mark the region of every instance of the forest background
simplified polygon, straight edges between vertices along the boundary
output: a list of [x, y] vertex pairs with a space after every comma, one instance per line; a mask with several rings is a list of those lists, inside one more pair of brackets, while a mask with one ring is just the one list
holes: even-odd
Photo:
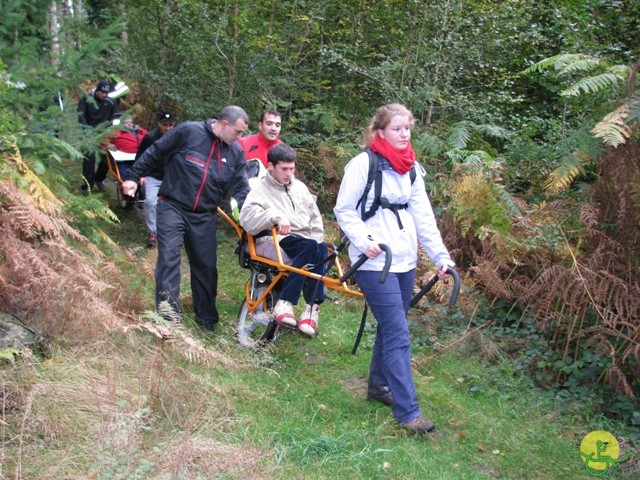
[[[556, 399], [589, 398], [593, 409], [625, 424], [630, 441], [640, 441], [640, 318], [639, 250], [640, 152], [638, 142], [640, 1], [575, 0], [570, 2], [486, 1], [219, 1], [171, 0], [103, 1], [2, 0], [0, 33], [2, 201], [0, 297], [3, 311], [16, 314], [43, 333], [49, 343], [86, 341], [98, 334], [89, 328], [71, 338], [59, 334], [89, 311], [135, 323], [132, 311], [107, 313], [91, 294], [82, 298], [92, 304], [71, 308], [64, 296], [54, 298], [53, 270], [73, 288], [83, 284], [94, 293], [107, 289], [98, 279], [57, 271], [66, 263], [57, 241], [88, 241], [89, 252], [100, 258], [99, 249], [108, 247], [101, 224], [119, 220], [102, 199], [79, 197], [80, 151], [95, 148], [102, 131], [87, 133], [79, 128], [74, 105], [100, 79], [116, 73], [132, 88], [122, 103], [142, 126], [153, 128], [156, 113], [169, 109], [181, 120], [213, 117], [223, 105], [239, 104], [249, 112], [253, 130], [263, 107], [275, 107], [283, 113], [283, 140], [295, 147], [300, 157], [298, 174], [315, 191], [328, 224], [344, 164], [359, 150], [364, 129], [377, 106], [394, 101], [407, 105], [417, 118], [411, 141], [428, 175], [426, 181], [445, 241], [464, 276], [468, 328], [483, 335], [481, 344], [496, 350]], [[26, 215], [28, 202], [40, 210]], [[61, 326], [60, 311], [68, 312]]]

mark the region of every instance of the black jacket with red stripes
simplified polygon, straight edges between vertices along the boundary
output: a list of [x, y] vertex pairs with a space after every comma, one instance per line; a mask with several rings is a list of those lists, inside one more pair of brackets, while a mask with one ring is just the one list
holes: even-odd
[[213, 118], [205, 121], [191, 121], [182, 123], [156, 141], [144, 152], [127, 172], [126, 180], [138, 181], [164, 163], [165, 173], [158, 193], [158, 197], [174, 202], [184, 209], [196, 212], [214, 211], [231, 194], [241, 207], [249, 191], [249, 186], [246, 174], [246, 162], [243, 150], [237, 143], [227, 144], [216, 136], [212, 130]]

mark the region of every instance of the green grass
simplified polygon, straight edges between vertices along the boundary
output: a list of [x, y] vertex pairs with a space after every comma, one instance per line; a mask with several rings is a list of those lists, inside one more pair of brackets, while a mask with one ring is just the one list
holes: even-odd
[[324, 326], [320, 339], [310, 342], [292, 338], [281, 339], [275, 353], [277, 361], [276, 373], [258, 377], [251, 370], [242, 374], [241, 384], [250, 394], [242, 395], [236, 407], [251, 419], [250, 432], [263, 442], [270, 440], [276, 451], [274, 456], [287, 471], [288, 478], [582, 478], [580, 464], [565, 453], [575, 445], [561, 434], [562, 424], [550, 424], [546, 418], [553, 416], [553, 408], [548, 402], [526, 395], [513, 384], [506, 385], [514, 391], [511, 395], [471, 394], [459, 379], [469, 371], [482, 372], [482, 366], [473, 358], [462, 359], [451, 353], [445, 354], [432, 364], [427, 375], [415, 375], [423, 409], [438, 425], [437, 434], [424, 438], [409, 437], [399, 430], [388, 407], [364, 400], [369, 351], [363, 350], [354, 358], [349, 353], [349, 342], [338, 340], [348, 333], [343, 329]]
[[[365, 400], [366, 382], [374, 331], [367, 328], [357, 355], [350, 354], [361, 313], [362, 304], [339, 294], [339, 303], [324, 302], [317, 339], [307, 339], [295, 334], [284, 334], [265, 351], [252, 352], [242, 348], [235, 339], [235, 320], [249, 271], [240, 268], [234, 254], [235, 238], [229, 229], [221, 225], [219, 237], [219, 306], [222, 324], [214, 334], [203, 334], [191, 323], [189, 297], [185, 301], [187, 331], [215, 355], [210, 361], [189, 360], [179, 339], [160, 339], [145, 331], [112, 332], [91, 344], [74, 349], [53, 347], [47, 359], [26, 358], [1, 370], [4, 392], [0, 478], [281, 479], [590, 479], [579, 457], [571, 453], [590, 430], [623, 428], [595, 417], [574, 425], [575, 417], [561, 415], [557, 404], [514, 370], [508, 360], [498, 355], [486, 360], [471, 341], [437, 352], [433, 345], [449, 343], [468, 321], [464, 315], [452, 316], [448, 307], [412, 311], [414, 344], [415, 378], [423, 412], [435, 421], [438, 430], [423, 438], [409, 436], [397, 426], [389, 407]], [[107, 228], [107, 234], [135, 253], [129, 263], [142, 265], [152, 259], [155, 251], [143, 248], [145, 236], [141, 214], [116, 211], [123, 224]], [[131, 274], [145, 308], [153, 310], [153, 283], [149, 274], [133, 268]], [[613, 468], [606, 478], [624, 478], [626, 470]], [[189, 294], [188, 275], [183, 271], [183, 293]]]

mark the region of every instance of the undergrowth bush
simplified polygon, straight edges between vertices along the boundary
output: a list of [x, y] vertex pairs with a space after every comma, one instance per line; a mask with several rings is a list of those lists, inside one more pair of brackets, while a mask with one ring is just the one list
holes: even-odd
[[489, 302], [485, 299], [482, 306], [477, 309], [472, 325], [482, 326], [483, 338], [475, 349], [481, 352], [487, 348], [480, 346], [488, 343], [495, 343], [501, 353], [509, 360], [516, 370], [526, 375], [551, 398], [557, 401], [558, 408], [564, 413], [585, 421], [596, 413], [624, 422], [629, 428], [631, 439], [635, 442], [640, 442], [640, 411], [636, 396], [617, 393], [613, 385], [603, 382], [603, 376], [613, 367], [612, 351], [599, 350], [597, 344], [588, 343], [574, 356], [563, 356], [563, 336], [548, 324], [542, 327], [536, 319], [534, 312], [502, 301]]

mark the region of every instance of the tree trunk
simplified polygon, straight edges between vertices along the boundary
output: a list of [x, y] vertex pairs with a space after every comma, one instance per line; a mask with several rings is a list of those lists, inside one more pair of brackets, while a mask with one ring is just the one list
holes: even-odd
[[57, 0], [51, 0], [49, 10], [49, 14], [47, 28], [49, 32], [49, 37], [51, 41], [49, 52], [49, 63], [55, 68], [58, 66], [60, 53], [60, 29], [61, 21], [57, 3]]

